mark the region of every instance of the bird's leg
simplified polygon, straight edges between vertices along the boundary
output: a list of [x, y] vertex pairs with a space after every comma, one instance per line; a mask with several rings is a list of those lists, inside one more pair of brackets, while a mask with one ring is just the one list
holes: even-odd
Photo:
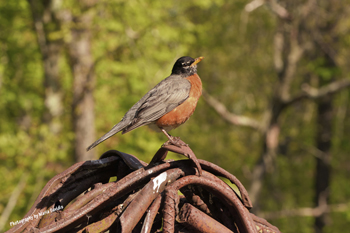
[[181, 146], [187, 146], [189, 145], [185, 143], [178, 137], [176, 137], [172, 136], [165, 131], [167, 130], [161, 129], [162, 132], [166, 135], [169, 140], [169, 142], [168, 140], [165, 144], [164, 142], [164, 145], [168, 145], [170, 143], [181, 148]]

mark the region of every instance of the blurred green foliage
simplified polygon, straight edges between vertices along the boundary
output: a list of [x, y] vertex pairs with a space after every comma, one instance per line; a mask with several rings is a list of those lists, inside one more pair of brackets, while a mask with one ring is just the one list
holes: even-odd
[[[95, 16], [91, 28], [93, 36], [93, 53], [95, 60], [96, 85], [94, 89], [97, 138], [106, 132], [123, 117], [126, 111], [152, 87], [169, 75], [173, 64], [179, 56], [206, 57], [199, 65], [198, 72], [202, 79], [204, 88], [224, 104], [232, 112], [249, 116], [258, 120], [262, 120], [264, 110], [268, 107], [273, 88], [278, 79], [273, 66], [273, 38], [276, 28], [276, 18], [265, 6], [248, 15], [244, 10], [246, 1], [201, 0], [189, 1], [175, 1], [103, 0], [89, 10]], [[71, 115], [72, 81], [66, 54], [62, 52], [60, 70], [65, 110], [62, 120], [63, 130], [59, 135], [53, 135], [43, 122], [44, 104], [44, 76], [41, 57], [28, 4], [26, 0], [0, 1], [0, 181], [0, 216], [23, 173], [27, 178], [27, 183], [4, 229], [10, 229], [9, 222], [19, 220], [24, 216], [47, 181], [73, 164], [73, 139]], [[293, 106], [284, 113], [281, 122], [281, 140], [290, 139], [288, 152], [277, 157], [275, 170], [265, 177], [261, 208], [266, 212], [303, 207], [312, 207], [313, 201], [315, 106], [312, 102], [303, 102]], [[260, 155], [262, 143], [259, 132], [228, 124], [201, 99], [196, 111], [187, 124], [171, 132], [189, 144], [198, 157], [215, 163], [237, 176], [248, 189], [251, 171]], [[350, 93], [347, 89], [335, 97], [335, 129], [332, 152], [334, 156], [332, 160], [333, 165], [331, 203], [349, 203], [350, 189], [348, 182], [350, 163], [348, 157], [350, 150]], [[147, 163], [166, 139], [163, 135], [152, 132], [146, 126], [124, 135], [118, 134], [97, 147], [97, 156], [110, 148], [133, 154]], [[345, 49], [340, 51], [340, 70], [325, 69], [322, 60], [303, 61], [296, 74], [301, 76], [307, 71], [313, 70], [316, 74], [326, 79], [336, 74], [344, 77], [348, 74], [347, 59], [349, 52]], [[293, 217], [269, 220], [283, 232], [312, 232], [313, 217]], [[350, 209], [345, 212], [332, 213], [325, 232], [339, 232], [350, 227]], [[84, 11], [73, 1], [63, 1], [62, 10], [68, 10], [77, 15]], [[69, 25], [62, 24], [60, 32], [49, 36], [62, 38], [66, 42], [70, 40]], [[349, 33], [339, 41], [345, 48], [349, 43]], [[295, 85], [297, 91], [302, 81], [301, 77]], [[183, 158], [172, 154], [169, 158]], [[349, 17], [343, 21], [349, 26]]]

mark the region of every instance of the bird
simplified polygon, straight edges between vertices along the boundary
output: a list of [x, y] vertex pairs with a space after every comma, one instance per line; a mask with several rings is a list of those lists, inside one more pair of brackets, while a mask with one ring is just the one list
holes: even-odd
[[132, 106], [119, 123], [113, 126], [111, 130], [89, 146], [86, 151], [88, 151], [107, 139], [111, 137], [120, 131], [124, 134], [137, 128], [142, 126], [147, 125], [152, 129], [165, 134], [169, 140], [169, 143], [180, 147], [185, 144], [177, 137], [173, 137], [167, 132], [176, 128], [186, 122], [194, 112], [198, 101], [202, 93], [202, 83], [200, 78], [197, 73], [197, 65], [204, 57], [193, 58], [188, 56], [183, 56], [176, 61], [172, 69], [171, 75], [164, 79], [148, 92], [136, 103]]

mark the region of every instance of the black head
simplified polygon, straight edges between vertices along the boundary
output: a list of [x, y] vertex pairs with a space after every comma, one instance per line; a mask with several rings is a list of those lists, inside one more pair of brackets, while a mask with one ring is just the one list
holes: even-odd
[[190, 57], [186, 56], [179, 58], [175, 63], [172, 70], [172, 74], [181, 75], [182, 77], [186, 77], [195, 74], [197, 71], [197, 64], [204, 58], [202, 57], [201, 57], [194, 59]]

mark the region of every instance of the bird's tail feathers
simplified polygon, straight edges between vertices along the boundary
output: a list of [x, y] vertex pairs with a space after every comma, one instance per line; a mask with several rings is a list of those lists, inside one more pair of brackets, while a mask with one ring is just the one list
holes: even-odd
[[87, 151], [88, 151], [95, 147], [102, 142], [113, 136], [115, 134], [121, 131], [125, 126], [125, 122], [121, 122], [116, 125], [108, 132], [96, 141], [90, 145], [87, 149]]

